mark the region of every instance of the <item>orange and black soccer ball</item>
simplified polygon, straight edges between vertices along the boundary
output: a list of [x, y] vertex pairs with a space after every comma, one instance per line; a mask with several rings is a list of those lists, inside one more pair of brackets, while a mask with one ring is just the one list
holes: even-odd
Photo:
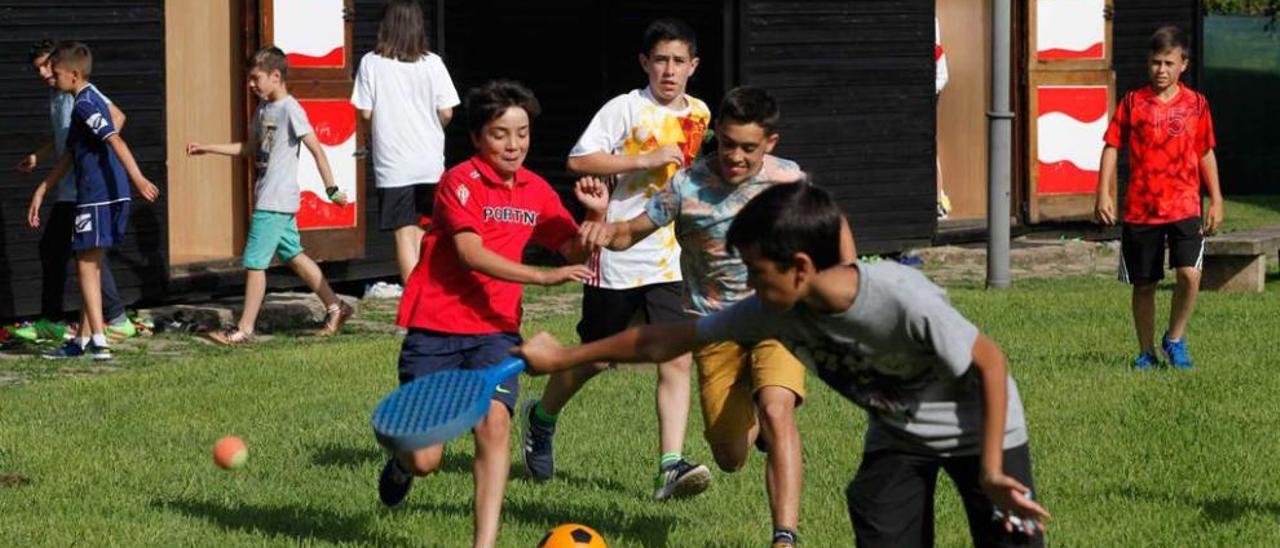
[[546, 534], [538, 544], [538, 548], [607, 548], [605, 541], [596, 531], [589, 527], [578, 524], [564, 524], [554, 528]]

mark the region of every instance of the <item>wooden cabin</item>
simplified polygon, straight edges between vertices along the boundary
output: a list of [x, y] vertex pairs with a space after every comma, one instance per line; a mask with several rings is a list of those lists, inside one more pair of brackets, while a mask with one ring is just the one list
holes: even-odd
[[[973, 222], [985, 217], [990, 54], [990, 0], [879, 0], [561, 0], [552, 3], [503, 0], [422, 0], [433, 31], [432, 48], [443, 56], [459, 91], [494, 77], [518, 78], [535, 90], [545, 113], [536, 123], [529, 165], [562, 189], [571, 184], [563, 160], [596, 109], [612, 96], [646, 84], [635, 59], [641, 31], [652, 18], [679, 16], [697, 28], [701, 63], [689, 91], [714, 106], [726, 90], [743, 83], [767, 87], [782, 101], [782, 141], [775, 153], [798, 161], [822, 185], [833, 190], [852, 219], [862, 254], [891, 252], [928, 244], [950, 224]], [[237, 292], [244, 279], [238, 264], [251, 208], [251, 175], [246, 161], [184, 155], [185, 143], [242, 140], [253, 108], [242, 76], [245, 56], [261, 45], [276, 44], [291, 54], [290, 91], [304, 103], [340, 182], [357, 203], [341, 209], [318, 197], [302, 158], [304, 244], [334, 282], [352, 282], [396, 275], [393, 241], [376, 229], [373, 173], [362, 156], [365, 141], [348, 102], [357, 60], [373, 47], [382, 0], [47, 0], [0, 5], [0, 91], [6, 106], [0, 121], [0, 320], [37, 314], [40, 290], [39, 233], [24, 226], [28, 201], [40, 175], [22, 176], [9, 167], [48, 136], [47, 91], [25, 59], [30, 43], [43, 38], [83, 40], [96, 52], [93, 81], [129, 115], [123, 134], [145, 172], [164, 192], [155, 205], [135, 200], [127, 242], [110, 254], [124, 300], [136, 304], [190, 300]], [[1085, 58], [1046, 61], [1036, 57], [1037, 10], [1060, 8], [1066, 0], [1014, 1], [1014, 104], [1017, 111], [1013, 210], [1022, 224], [1079, 218], [1088, 188], [1068, 185], [1049, 192], [1036, 151], [1043, 86], [1078, 86], [1106, 96], [1102, 109], [1109, 113], [1117, 92], [1143, 83], [1147, 36], [1161, 24], [1174, 23], [1199, 34], [1201, 13], [1195, 0], [1127, 0], [1114, 7], [1114, 20], [1088, 19], [1083, 25], [1103, 25], [1101, 45], [1085, 48]], [[949, 61], [950, 83], [939, 99], [934, 94], [934, 19], [936, 14]], [[944, 184], [955, 205], [950, 220], [940, 225], [935, 216], [936, 160], [943, 166]], [[458, 162], [471, 153], [465, 133], [457, 122], [448, 129], [447, 164]], [[298, 284], [295, 277], [271, 275], [272, 286]], [[1113, 0], [1071, 0], [1078, 4], [1103, 6]], [[79, 303], [74, 289], [67, 291], [68, 305]]]

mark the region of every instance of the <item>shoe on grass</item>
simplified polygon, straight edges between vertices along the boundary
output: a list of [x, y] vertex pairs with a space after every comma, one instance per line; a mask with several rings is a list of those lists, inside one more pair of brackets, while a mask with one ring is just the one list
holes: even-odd
[[554, 458], [553, 439], [556, 427], [554, 423], [548, 423], [538, 418], [535, 411], [540, 400], [533, 400], [524, 403], [523, 422], [523, 453], [525, 467], [527, 475], [539, 481], [545, 481], [551, 479], [554, 474]]
[[1176, 341], [1170, 340], [1167, 333], [1162, 338], [1162, 349], [1168, 358], [1172, 366], [1178, 369], [1185, 370], [1191, 369], [1193, 365], [1192, 359], [1188, 350], [1185, 336], [1180, 340]]
[[[113, 354], [111, 348], [108, 346], [99, 346], [91, 341], [84, 349], [84, 353], [89, 355], [96, 361], [109, 361], [113, 359]], [[74, 342], [69, 344], [75, 344]]]
[[132, 321], [126, 320], [111, 324], [106, 327], [106, 334], [109, 339], [114, 342], [118, 342], [138, 335], [138, 330]]
[[659, 471], [657, 478], [654, 498], [659, 501], [671, 498], [679, 499], [695, 496], [705, 491], [710, 485], [712, 476], [708, 467], [681, 459]]
[[76, 341], [72, 340], [65, 343], [61, 346], [44, 353], [42, 357], [55, 360], [64, 359], [70, 359], [83, 357], [87, 355], [85, 348], [80, 346]]
[[1159, 362], [1157, 358], [1153, 353], [1143, 351], [1133, 360], [1132, 367], [1138, 371], [1147, 371], [1159, 365]]
[[338, 334], [342, 327], [354, 314], [354, 309], [349, 305], [344, 302], [340, 301], [335, 306], [331, 306], [327, 310], [323, 327], [317, 333], [318, 336], [330, 336]]
[[252, 333], [246, 333], [237, 328], [231, 328], [220, 331], [210, 332], [206, 337], [212, 341], [225, 346], [237, 346], [249, 344], [256, 342], [256, 339]]
[[386, 507], [394, 507], [398, 505], [404, 500], [411, 489], [414, 477], [409, 471], [404, 470], [398, 459], [393, 456], [387, 461], [381, 472], [378, 485], [379, 498]]

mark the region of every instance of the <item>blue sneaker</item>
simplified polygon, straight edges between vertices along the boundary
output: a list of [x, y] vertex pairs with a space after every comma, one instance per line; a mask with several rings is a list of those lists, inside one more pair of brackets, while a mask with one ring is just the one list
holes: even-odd
[[1194, 366], [1186, 344], [1185, 335], [1182, 340], [1174, 341], [1169, 339], [1166, 333], [1162, 339], [1162, 348], [1164, 352], [1169, 359], [1172, 366], [1178, 369], [1185, 370], [1189, 370]]
[[84, 352], [92, 356], [93, 359], [97, 361], [108, 361], [113, 359], [113, 354], [109, 346], [99, 346], [91, 341], [85, 348]]
[[81, 347], [74, 339], [66, 342], [63, 346], [57, 348], [49, 351], [42, 355], [45, 359], [53, 359], [51, 360], [78, 358], [85, 356], [86, 354], [85, 348]]
[[540, 400], [531, 400], [524, 404], [523, 436], [524, 440], [523, 456], [527, 475], [538, 481], [548, 481], [554, 476], [554, 455], [553, 442], [556, 424], [544, 422], [536, 416], [535, 409]]
[[1147, 371], [1159, 365], [1157, 357], [1152, 353], [1143, 351], [1133, 361], [1132, 367], [1138, 371]]

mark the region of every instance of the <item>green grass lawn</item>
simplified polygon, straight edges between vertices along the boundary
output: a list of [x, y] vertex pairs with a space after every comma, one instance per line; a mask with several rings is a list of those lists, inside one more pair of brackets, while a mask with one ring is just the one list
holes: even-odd
[[1226, 212], [1226, 218], [1221, 232], [1228, 232], [1251, 229], [1267, 225], [1280, 224], [1280, 195], [1268, 194], [1270, 195], [1248, 195], [1232, 196], [1224, 198], [1224, 205]]
[[[0, 371], [19, 371], [27, 381], [0, 389], [0, 543], [4, 545], [244, 545], [323, 544], [462, 546], [471, 538], [470, 440], [451, 445], [441, 474], [418, 482], [403, 508], [387, 512], [377, 502], [374, 484], [383, 459], [368, 429], [368, 412], [393, 383], [398, 336], [365, 333], [320, 340], [279, 337], [254, 350], [201, 350], [176, 356], [136, 352], [120, 355], [121, 370], [107, 374], [57, 375], [61, 365], [28, 360], [0, 360]], [[1190, 336], [1198, 367], [1188, 374], [1167, 369], [1138, 375], [1125, 367], [1134, 351], [1125, 288], [1112, 281], [1081, 278], [1020, 282], [1010, 291], [990, 293], [975, 287], [952, 287], [953, 301], [1006, 349], [1026, 403], [1039, 497], [1056, 516], [1049, 524], [1052, 546], [1280, 546], [1280, 375], [1273, 353], [1280, 330], [1280, 284], [1273, 280], [1264, 294], [1204, 294]], [[656, 457], [652, 371], [625, 368], [597, 378], [566, 411], [557, 441], [559, 476], [546, 485], [513, 478], [502, 517], [501, 545], [531, 547], [550, 526], [579, 521], [596, 528], [616, 546], [761, 546], [770, 534], [761, 457], [753, 456], [746, 470], [717, 476], [710, 492], [693, 500], [656, 504], [649, 500]], [[842, 491], [858, 465], [864, 414], [811, 378], [811, 397], [799, 412], [807, 473], [800, 533], [810, 547], [852, 544]], [[959, 502], [944, 481], [937, 505], [939, 546], [965, 545], [967, 537]], [[214, 440], [230, 432], [243, 437], [251, 453], [247, 467], [230, 473], [214, 468], [209, 454]], [[527, 326], [569, 339], [576, 316], [551, 306]], [[702, 462], [711, 461], [695, 410], [686, 451]], [[534, 292], [536, 303], [564, 301], [566, 290]], [[544, 380], [524, 378], [525, 395], [538, 392]], [[1170, 294], [1160, 293], [1163, 315]]]

